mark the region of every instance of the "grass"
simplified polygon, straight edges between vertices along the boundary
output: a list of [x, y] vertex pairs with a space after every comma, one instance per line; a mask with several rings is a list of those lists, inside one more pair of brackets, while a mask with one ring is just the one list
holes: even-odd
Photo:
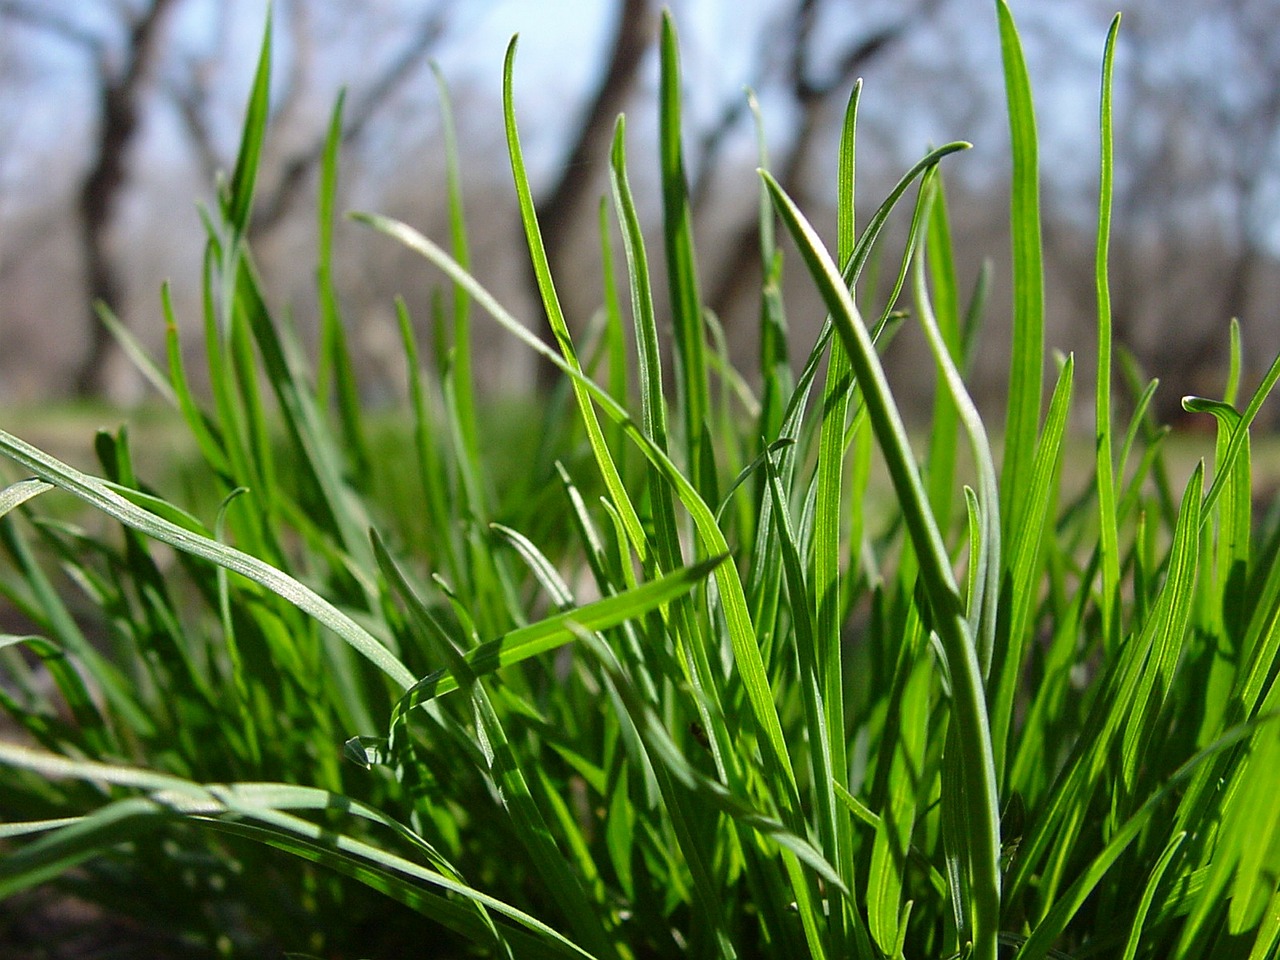
[[[0, 449], [24, 475], [0, 495], [10, 572], [2, 591], [30, 632], [0, 637], [1, 703], [20, 734], [2, 743], [0, 898], [49, 889], [169, 932], [173, 955], [655, 957], [1275, 958], [1280, 950], [1280, 731], [1271, 721], [1280, 705], [1280, 524], [1255, 515], [1249, 427], [1280, 373], [1279, 360], [1251, 395], [1243, 392], [1239, 327], [1224, 397], [1183, 402], [1217, 426], [1212, 459], [1185, 470], [1148, 410], [1153, 387], [1111, 343], [1106, 255], [1110, 221], [1112, 28], [1102, 60], [1095, 442], [1083, 453], [1067, 431], [1077, 373], [1073, 357], [1059, 358], [1046, 384], [1035, 124], [1016, 25], [997, 2], [1013, 146], [1014, 346], [1001, 463], [963, 380], [987, 309], [981, 282], [968, 293], [954, 269], [941, 169], [960, 142], [927, 153], [859, 231], [853, 217], [858, 87], [842, 126], [833, 250], [765, 169], [761, 176], [761, 358], [751, 377], [730, 367], [716, 321], [702, 309], [680, 141], [680, 73], [674, 25], [664, 19], [659, 150], [675, 359], [665, 373], [647, 246], [629, 185], [626, 126], [618, 121], [600, 237], [605, 259], [599, 320], [580, 332], [564, 317], [539, 233], [515, 124], [513, 42], [504, 69], [504, 123], [522, 220], [554, 346], [546, 346], [471, 274], [456, 148], [448, 142], [451, 225], [447, 247], [380, 215], [355, 216], [383, 242], [405, 244], [443, 272], [425, 351], [404, 303], [398, 304], [410, 390], [398, 429], [361, 406], [330, 262], [342, 103], [336, 109], [319, 192], [319, 352], [308, 361], [290, 324], [269, 315], [245, 238], [266, 124], [271, 42], [267, 31], [236, 167], [207, 223], [202, 319], [211, 393], [198, 399], [188, 386], [173, 309], [165, 362], [132, 352], [180, 417], [200, 490], [180, 503], [145, 482], [139, 462], [181, 487], [177, 456], [133, 450], [127, 432], [98, 434], [96, 476], [1, 431]], [[469, 338], [481, 312], [560, 369], [563, 386], [521, 417], [527, 445], [514, 453], [474, 393]], [[910, 437], [879, 357], [900, 324], [918, 324], [936, 359], [939, 386], [927, 432]], [[780, 283], [784, 268], [808, 273], [830, 312], [817, 341], [793, 359]], [[891, 214], [910, 219], [905, 247], [888, 251], [880, 232]], [[35, 510], [67, 493], [111, 522], [89, 526], [81, 509]], [[874, 261], [896, 278], [886, 299], [866, 275]], [[780, 229], [797, 255], [784, 266]], [[1122, 417], [1112, 387], [1133, 400]]]

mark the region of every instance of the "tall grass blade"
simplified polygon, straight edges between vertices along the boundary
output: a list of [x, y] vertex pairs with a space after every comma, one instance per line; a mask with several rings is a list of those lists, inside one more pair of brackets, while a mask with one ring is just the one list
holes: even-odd
[[327, 405], [330, 386], [336, 389], [339, 419], [345, 451], [352, 460], [352, 472], [358, 483], [370, 477], [370, 456], [364, 430], [361, 401], [333, 275], [333, 239], [338, 178], [338, 155], [343, 133], [343, 109], [346, 95], [343, 91], [336, 100], [322, 154], [317, 211], [317, 287], [321, 326], [320, 334], [321, 356], [318, 366], [316, 392], [320, 404]]
[[664, 217], [664, 246], [676, 347], [677, 373], [677, 402], [684, 415], [687, 468], [694, 486], [708, 503], [718, 500], [714, 478], [715, 464], [707, 434], [710, 406], [705, 339], [693, 237], [692, 214], [683, 160], [681, 121], [681, 75], [675, 26], [669, 9], [663, 11], [660, 41], [659, 145]]
[[1005, 535], [1008, 539], [1020, 526], [1026, 495], [1019, 481], [1030, 469], [1041, 414], [1044, 340], [1044, 288], [1039, 196], [1038, 145], [1029, 77], [1018, 33], [1006, 0], [996, 0], [1007, 100], [1013, 164], [1011, 214], [1013, 261], [1013, 323], [1004, 457], [1001, 478], [1001, 504]]
[[966, 809], [973, 840], [969, 864], [974, 932], [974, 956], [980, 960], [995, 960], [1000, 903], [999, 842], [999, 814], [989, 726], [979, 663], [945, 548], [929, 508], [904, 427], [869, 336], [841, 276], [811, 226], [769, 174], [763, 173], [774, 203], [821, 292], [854, 367], [879, 445], [886, 461], [921, 568], [922, 583], [932, 608], [934, 623], [947, 658], [953, 696], [953, 720], [964, 756], [960, 795], [950, 799]]
[[259, 170], [270, 103], [271, 61], [273, 26], [272, 11], [268, 8], [256, 71], [249, 99], [244, 126], [246, 134], [242, 139], [233, 174], [221, 197], [223, 216], [232, 229], [236, 244], [246, 232], [252, 209], [257, 175]]
[[1112, 314], [1109, 278], [1109, 253], [1114, 172], [1113, 147], [1113, 88], [1114, 56], [1120, 22], [1118, 13], [1110, 26], [1104, 52], [1100, 104], [1100, 157], [1099, 204], [1095, 268], [1095, 280], [1098, 316], [1095, 409], [1096, 476], [1099, 519], [1099, 545], [1102, 579], [1100, 606], [1104, 628], [1114, 638], [1120, 627], [1116, 620], [1120, 571], [1120, 563], [1113, 466], [1111, 385], [1112, 371]]
[[[556, 290], [536, 214], [517, 129], [512, 91], [516, 42], [514, 38], [507, 49], [503, 75], [504, 114], [508, 152], [527, 244], [543, 306], [565, 366], [577, 374], [582, 370]], [[597, 463], [614, 505], [622, 518], [631, 546], [643, 560], [648, 556], [649, 548], [639, 516], [608, 449], [583, 378], [574, 377], [571, 381], [575, 399]], [[459, 264], [456, 273], [448, 270], [459, 290], [465, 290], [493, 316], [496, 304], [490, 296], [482, 301], [468, 282], [470, 278], [463, 266]], [[550, 354], [539, 342], [538, 353]], [[379, 220], [368, 220], [372, 225], [379, 226]]]

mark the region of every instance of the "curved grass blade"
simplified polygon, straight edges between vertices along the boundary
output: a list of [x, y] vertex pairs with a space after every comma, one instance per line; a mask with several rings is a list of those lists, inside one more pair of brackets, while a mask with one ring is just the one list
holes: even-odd
[[14, 483], [0, 491], [0, 518], [20, 505], [47, 491], [55, 489], [54, 485], [37, 478], [28, 478]]
[[[686, 567], [635, 588], [553, 616], [486, 642], [468, 652], [465, 658], [468, 670], [478, 677], [558, 647], [575, 638], [575, 627], [584, 630], [603, 630], [669, 603], [683, 595], [700, 583], [725, 560], [722, 556]], [[414, 683], [398, 701], [393, 715], [398, 718], [425, 701], [458, 690], [460, 680], [449, 669], [441, 669]]]
[[875, 433], [885, 458], [921, 568], [921, 577], [951, 674], [955, 726], [965, 758], [959, 796], [951, 799], [966, 806], [972, 838], [970, 863], [975, 956], [979, 960], [995, 960], [1000, 905], [999, 820], [994, 763], [980, 667], [948, 555], [929, 508], [906, 433], [873, 345], [841, 275], [810, 224], [773, 178], [762, 171], [776, 208], [796, 243], [824, 299], [854, 367]]
[[413, 686], [414, 675], [372, 634], [308, 587], [282, 571], [246, 553], [186, 529], [150, 511], [137, 507], [102, 481], [83, 473], [4, 431], [0, 431], [0, 452], [57, 487], [73, 494], [124, 525], [191, 555], [199, 557], [256, 582], [310, 615], [334, 632], [403, 688]]

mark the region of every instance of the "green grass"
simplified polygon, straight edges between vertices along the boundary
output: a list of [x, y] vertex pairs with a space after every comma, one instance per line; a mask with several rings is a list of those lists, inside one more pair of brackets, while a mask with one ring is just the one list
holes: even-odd
[[[1243, 392], [1239, 327], [1224, 397], [1183, 402], [1218, 430], [1208, 465], [1149, 416], [1150, 385], [1111, 340], [1106, 247], [1110, 230], [1112, 30], [1102, 59], [1095, 434], [1087, 444], [1068, 436], [1077, 367], [1060, 357], [1046, 385], [1035, 124], [1016, 26], [997, 2], [1013, 147], [1014, 300], [1008, 422], [997, 444], [964, 385], [980, 323], [1002, 315], [955, 268], [941, 171], [963, 142], [936, 148], [911, 169], [860, 230], [854, 219], [857, 99], [853, 90], [839, 142], [836, 236], [830, 249], [761, 163], [760, 369], [733, 371], [716, 321], [702, 306], [680, 142], [680, 74], [674, 24], [663, 22], [659, 152], [665, 230], [656, 265], [630, 192], [627, 129], [618, 121], [600, 227], [605, 260], [599, 321], [580, 331], [564, 315], [542, 243], [516, 129], [514, 42], [504, 69], [504, 119], [519, 208], [554, 347], [547, 347], [471, 274], [456, 145], [446, 136], [451, 221], [447, 246], [377, 214], [356, 214], [374, 243], [403, 243], [444, 273], [423, 348], [405, 304], [398, 304], [409, 383], [406, 409], [390, 418], [363, 408], [330, 261], [342, 102], [336, 107], [319, 186], [318, 356], [307, 359], [291, 326], [269, 314], [245, 238], [266, 125], [271, 33], [265, 39], [237, 165], [207, 223], [199, 335], [207, 347], [209, 395], [190, 390], [173, 309], [165, 361], [131, 350], [178, 418], [135, 455], [127, 432], [98, 434], [92, 475], [1, 431], [0, 449], [21, 471], [0, 497], [9, 570], [0, 590], [28, 633], [0, 636], [1, 702], [15, 731], [0, 747], [0, 895], [74, 896], [167, 933], [174, 955], [832, 958], [1275, 958], [1280, 950], [1280, 701], [1280, 523], [1255, 514], [1249, 427], [1280, 373], [1279, 360], [1252, 394]], [[477, 322], [494, 322], [560, 369], [562, 387], [512, 417], [475, 396], [469, 339]], [[909, 435], [880, 357], [900, 325], [918, 326], [936, 360], [939, 386], [927, 429]], [[780, 281], [784, 269], [806, 272], [830, 311], [815, 344], [792, 343]], [[888, 249], [881, 231], [892, 216], [910, 223], [904, 247]], [[668, 277], [672, 317], [656, 315], [653, 273]], [[673, 326], [674, 363], [664, 366], [659, 328]], [[878, 299], [870, 263], [895, 281]]]

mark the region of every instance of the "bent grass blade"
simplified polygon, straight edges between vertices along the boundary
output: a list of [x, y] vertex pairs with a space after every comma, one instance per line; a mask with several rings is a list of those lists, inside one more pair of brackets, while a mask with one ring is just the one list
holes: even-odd
[[4, 431], [0, 431], [0, 452], [32, 472], [45, 482], [73, 494], [120, 523], [179, 550], [201, 558], [258, 583], [310, 615], [337, 634], [402, 688], [412, 687], [415, 678], [405, 665], [367, 630], [307, 586], [280, 570], [246, 553], [185, 528], [170, 520], [137, 506], [115, 491], [105, 482], [79, 471]]

